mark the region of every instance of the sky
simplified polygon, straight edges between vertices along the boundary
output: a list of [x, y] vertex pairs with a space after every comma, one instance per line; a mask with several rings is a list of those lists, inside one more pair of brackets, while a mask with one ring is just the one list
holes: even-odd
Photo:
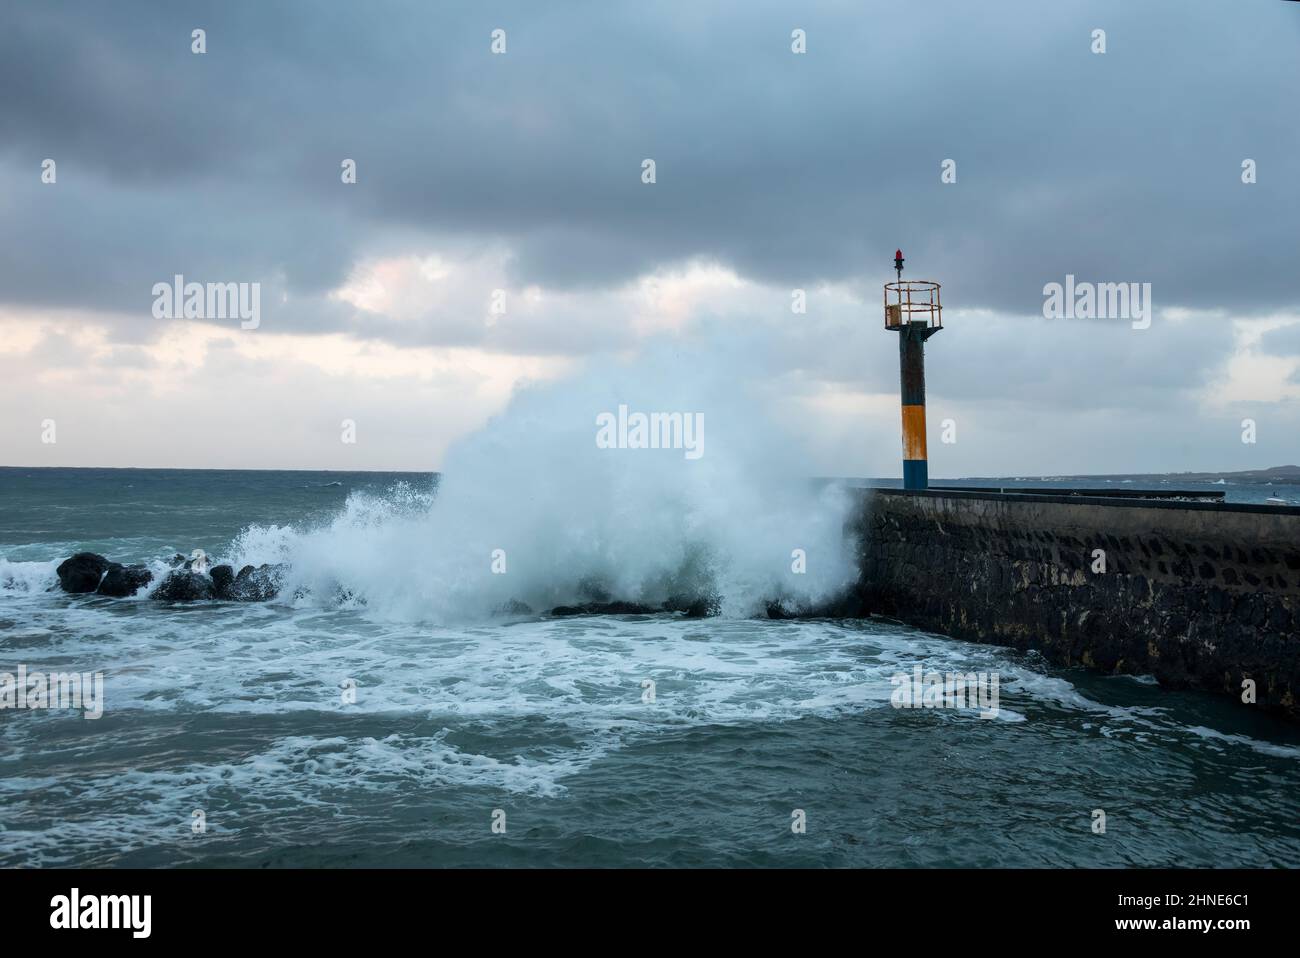
[[[798, 463], [811, 475], [900, 476], [897, 346], [880, 307], [895, 248], [905, 250], [905, 277], [941, 282], [945, 327], [926, 347], [932, 477], [1251, 469], [1300, 461], [1300, 5], [1283, 0], [1099, 2], [629, 2], [166, 3], [4, 3], [0, 19], [0, 465], [430, 470], [440, 468], [453, 444], [511, 410], [512, 395], [636, 363], [675, 352], [690, 375], [735, 382], [756, 405], [754, 417], [717, 426], [798, 434]], [[1150, 284], [1151, 322], [1045, 316], [1045, 285], [1082, 282]], [[157, 308], [155, 285], [185, 282], [258, 285], [256, 328], [224, 315], [170, 316]], [[603, 389], [592, 420], [617, 400]]]

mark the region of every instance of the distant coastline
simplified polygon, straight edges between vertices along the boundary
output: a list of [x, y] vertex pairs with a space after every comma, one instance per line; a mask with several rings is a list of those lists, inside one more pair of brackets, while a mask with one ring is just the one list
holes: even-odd
[[[1083, 480], [1120, 481], [1127, 480], [1136, 481], [1153, 480], [1157, 481], [1180, 480], [1191, 482], [1216, 482], [1220, 479], [1235, 483], [1282, 483], [1287, 484], [1300, 483], [1300, 465], [1284, 465], [1264, 469], [1239, 471], [1207, 472], [1125, 473], [1103, 474], [1058, 474], [1037, 476], [1038, 481], [1070, 481]], [[994, 477], [964, 477], [962, 481], [975, 481], [980, 479], [1005, 480], [1014, 478], [1009, 476]], [[1015, 477], [1015, 481], [1034, 481], [1034, 477], [1030, 475]]]

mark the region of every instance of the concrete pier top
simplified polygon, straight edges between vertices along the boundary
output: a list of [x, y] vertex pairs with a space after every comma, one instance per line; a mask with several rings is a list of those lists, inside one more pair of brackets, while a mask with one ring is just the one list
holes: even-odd
[[924, 490], [912, 490], [883, 487], [861, 487], [864, 492], [894, 495], [1017, 501], [1026, 500], [1067, 503], [1082, 503], [1105, 506], [1167, 508], [1172, 509], [1204, 509], [1217, 512], [1232, 512], [1300, 516], [1300, 506], [1274, 505], [1259, 503], [1235, 503], [1223, 501], [1222, 492], [1070, 489], [1036, 489], [1019, 487], [949, 487], [933, 485]]

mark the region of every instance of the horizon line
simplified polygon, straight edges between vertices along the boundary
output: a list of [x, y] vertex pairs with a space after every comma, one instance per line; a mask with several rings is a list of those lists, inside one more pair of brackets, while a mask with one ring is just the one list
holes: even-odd
[[[442, 469], [348, 469], [326, 468], [238, 467], [130, 466], [7, 465], [0, 465], [0, 470], [33, 470], [52, 469], [98, 471], [255, 472], [442, 475]], [[1300, 466], [1292, 463], [1251, 469], [1217, 470], [1196, 470], [1093, 473], [1064, 472], [1011, 475], [988, 475], [945, 477], [934, 477], [930, 482], [991, 480], [1032, 481], [1049, 481], [1080, 478], [1097, 479], [1120, 477], [1208, 475], [1224, 476], [1268, 473], [1274, 471], [1291, 469], [1300, 470]], [[900, 476], [807, 476], [811, 480], [865, 480], [902, 481]]]

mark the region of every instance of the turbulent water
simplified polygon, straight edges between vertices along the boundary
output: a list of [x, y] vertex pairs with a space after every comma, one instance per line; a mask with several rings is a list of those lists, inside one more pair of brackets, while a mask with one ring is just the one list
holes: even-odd
[[[1052, 669], [1034, 656], [949, 640], [883, 621], [771, 620], [751, 617], [775, 591], [799, 601], [834, 591], [847, 572], [834, 541], [844, 504], [830, 488], [789, 492], [790, 528], [780, 507], [758, 522], [751, 502], [683, 499], [679, 510], [646, 509], [635, 485], [604, 502], [590, 486], [537, 492], [533, 500], [480, 508], [498, 490], [411, 474], [2, 469], [0, 481], [0, 669], [103, 672], [106, 709], [98, 720], [70, 710], [0, 711], [0, 865], [538, 865], [1008, 866], [1013, 865], [1285, 865], [1300, 858], [1300, 737], [1288, 726], [1205, 695], [1165, 692], [1147, 681]], [[222, 561], [290, 563], [285, 592], [273, 603], [170, 603], [65, 595], [53, 587], [57, 561], [81, 549], [162, 569], [168, 556], [197, 548]], [[601, 617], [492, 616], [500, 601], [565, 602], [595, 576], [616, 594], [646, 597], [688, 586], [716, 590], [723, 615], [705, 620], [665, 615]], [[891, 708], [891, 677], [921, 665], [928, 671], [995, 672], [1000, 676], [1000, 714]], [[807, 585], [789, 579], [790, 542], [808, 551]], [[509, 571], [493, 574], [489, 554], [503, 548]], [[1106, 834], [1091, 831], [1095, 809], [1106, 812]], [[795, 809], [806, 816], [806, 834], [791, 831]]]

